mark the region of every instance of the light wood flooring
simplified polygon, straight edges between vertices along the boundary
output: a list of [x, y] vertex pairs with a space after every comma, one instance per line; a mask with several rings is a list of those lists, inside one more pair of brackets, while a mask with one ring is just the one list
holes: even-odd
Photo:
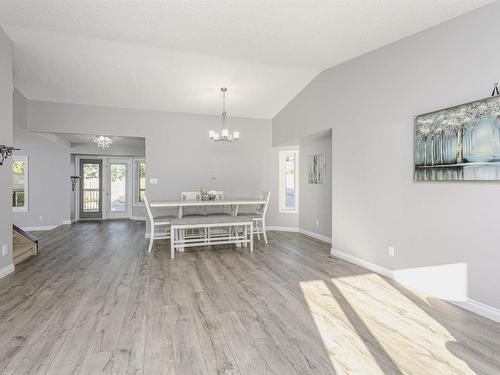
[[112, 221], [100, 223], [89, 222], [60, 227], [50, 232], [38, 233], [40, 244], [39, 255], [18, 264], [15, 273], [0, 280], [0, 374], [7, 374], [268, 374], [500, 374], [500, 325], [444, 302], [419, 295], [392, 281], [346, 262], [328, 257], [328, 245], [300, 234], [270, 232], [268, 246], [257, 240], [254, 254], [243, 248], [223, 247], [190, 249], [170, 261], [167, 241], [158, 241], [152, 253], [148, 255], [143, 222]]

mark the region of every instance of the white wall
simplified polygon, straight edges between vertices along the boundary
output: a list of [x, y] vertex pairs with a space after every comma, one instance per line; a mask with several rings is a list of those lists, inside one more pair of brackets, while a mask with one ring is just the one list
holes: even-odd
[[[300, 198], [299, 221], [299, 229], [318, 234], [327, 238], [331, 238], [332, 228], [332, 187], [331, 164], [332, 160], [331, 156], [332, 144], [331, 132], [329, 134], [319, 139], [313, 139], [305, 138], [300, 143], [300, 152], [299, 156], [300, 162], [299, 194]], [[326, 179], [325, 184], [308, 184], [308, 156], [324, 153], [326, 161]]]
[[13, 212], [14, 224], [24, 228], [57, 226], [70, 219], [70, 199], [71, 187], [70, 176], [72, 172], [70, 162], [70, 147], [68, 143], [62, 142], [56, 138], [46, 137], [27, 131], [27, 99], [15, 89], [14, 96], [14, 140], [16, 147], [21, 149], [14, 154], [28, 156], [28, 179], [29, 183], [28, 200], [28, 212]]
[[[500, 309], [500, 294], [496, 288], [500, 283], [500, 248], [497, 234], [500, 221], [500, 183], [414, 183], [412, 179], [413, 116], [419, 114], [489, 96], [493, 83], [500, 79], [497, 24], [500, 17], [500, 2], [490, 5], [323, 72], [315, 79], [273, 119], [273, 145], [279, 145], [328, 128], [333, 128], [333, 248], [390, 269], [396, 269], [464, 263], [468, 266], [468, 297]], [[387, 256], [387, 245], [396, 246], [396, 257]]]
[[[147, 185], [147, 193], [150, 199], [178, 198], [181, 191], [197, 189], [204, 185], [211, 189], [224, 190], [228, 196], [255, 196], [259, 191], [272, 189], [271, 143], [271, 120], [236, 118], [229, 118], [229, 125], [240, 131], [241, 137], [239, 142], [231, 144], [216, 144], [208, 139], [208, 130], [220, 127], [220, 116], [195, 115], [154, 111], [131, 110], [127, 109], [34, 101], [30, 101], [28, 107], [28, 125], [31, 131], [94, 134], [102, 133], [123, 136], [146, 137], [146, 146], [147, 180], [152, 177], [158, 178], [158, 185]], [[211, 178], [215, 168], [215, 181]]]
[[[12, 47], [11, 42], [5, 33], [0, 27], [0, 144], [5, 144], [11, 146], [13, 143], [13, 92]], [[0, 272], [12, 264], [12, 168], [11, 164], [12, 158], [9, 158], [0, 168]], [[2, 255], [1, 248], [5, 243], [8, 247], [8, 253], [4, 256]]]

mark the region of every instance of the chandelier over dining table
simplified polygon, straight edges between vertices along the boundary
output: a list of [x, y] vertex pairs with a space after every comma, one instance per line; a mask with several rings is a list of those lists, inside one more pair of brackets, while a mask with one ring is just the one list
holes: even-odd
[[222, 96], [222, 125], [221, 132], [219, 133], [213, 130], [209, 130], [209, 138], [216, 142], [230, 142], [239, 140], [240, 135], [238, 131], [234, 131], [230, 135], [229, 130], [226, 123], [227, 119], [227, 115], [225, 106], [226, 102], [226, 94], [227, 90], [226, 86], [221, 88]]

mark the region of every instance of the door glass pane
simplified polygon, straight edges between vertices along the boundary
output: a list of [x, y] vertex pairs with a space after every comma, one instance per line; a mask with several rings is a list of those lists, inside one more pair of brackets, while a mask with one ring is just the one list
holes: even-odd
[[145, 162], [139, 162], [138, 165], [138, 202], [140, 203], [144, 202], [144, 198], [146, 185], [145, 174]]
[[126, 164], [110, 164], [111, 182], [111, 212], [124, 212], [127, 210], [126, 197], [126, 176], [127, 172], [126, 168]]
[[84, 163], [83, 166], [83, 206], [82, 208], [84, 213], [93, 212], [100, 212], [100, 165], [96, 163]]
[[295, 207], [295, 153], [291, 153], [286, 156], [285, 163], [285, 203], [285, 207], [289, 209], [294, 209]]
[[25, 170], [26, 168], [25, 161], [19, 160], [15, 160], [12, 162], [13, 176], [13, 194], [12, 203], [13, 207], [19, 208], [24, 207], [25, 197], [25, 177], [26, 175]]

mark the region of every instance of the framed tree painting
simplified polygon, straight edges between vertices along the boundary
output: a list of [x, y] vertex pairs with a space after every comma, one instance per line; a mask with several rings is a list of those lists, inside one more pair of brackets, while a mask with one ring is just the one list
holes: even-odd
[[316, 155], [308, 156], [308, 182], [311, 184], [325, 184], [326, 170], [326, 160], [325, 153], [317, 154]]
[[483, 181], [500, 180], [500, 96], [496, 96], [421, 115], [415, 117], [414, 158], [414, 181]]

